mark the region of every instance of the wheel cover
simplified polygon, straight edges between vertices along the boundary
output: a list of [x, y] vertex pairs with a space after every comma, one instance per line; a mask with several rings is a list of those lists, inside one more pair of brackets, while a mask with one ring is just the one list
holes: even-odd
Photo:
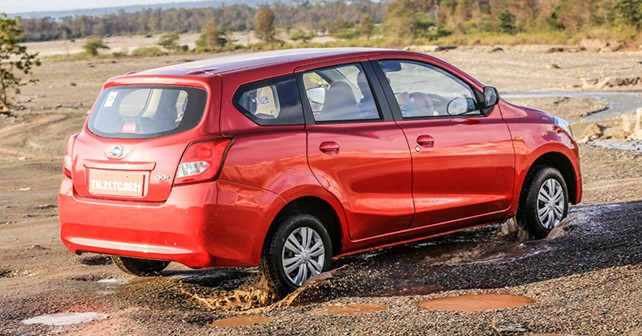
[[284, 273], [290, 282], [297, 286], [300, 286], [311, 278], [321, 273], [323, 269], [325, 258], [325, 247], [320, 235], [314, 229], [307, 227], [300, 227], [293, 231], [287, 238], [283, 247], [281, 256], [281, 262]]
[[545, 228], [549, 230], [553, 228], [560, 223], [564, 215], [565, 201], [564, 191], [559, 181], [553, 178], [546, 179], [539, 189], [537, 203], [537, 214], [540, 224]]

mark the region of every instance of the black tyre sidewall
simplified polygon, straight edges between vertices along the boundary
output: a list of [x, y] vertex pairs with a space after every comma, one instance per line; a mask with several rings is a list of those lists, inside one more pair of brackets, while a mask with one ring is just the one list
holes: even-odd
[[528, 186], [523, 195], [519, 207], [517, 217], [518, 224], [524, 228], [529, 233], [532, 238], [539, 239], [546, 237], [551, 230], [542, 225], [537, 215], [538, 193], [543, 183], [550, 178], [556, 179], [562, 187], [564, 198], [564, 209], [562, 218], [566, 218], [568, 211], [568, 190], [565, 180], [561, 174], [557, 169], [550, 167], [542, 167], [536, 171], [528, 181]]
[[283, 269], [281, 257], [283, 247], [289, 235], [298, 228], [305, 227], [311, 228], [317, 232], [323, 241], [325, 249], [325, 255], [323, 271], [329, 270], [332, 262], [332, 245], [329, 233], [320, 220], [312, 215], [306, 214], [297, 214], [284, 218], [273, 233], [268, 239], [261, 257], [260, 270], [280, 295], [285, 295], [297, 289], [299, 287], [291, 282], [286, 275]]
[[158, 275], [169, 265], [170, 261], [161, 261], [145, 259], [132, 258], [128, 257], [112, 256], [112, 259], [114, 263], [118, 268], [127, 273], [139, 276], [147, 276]]

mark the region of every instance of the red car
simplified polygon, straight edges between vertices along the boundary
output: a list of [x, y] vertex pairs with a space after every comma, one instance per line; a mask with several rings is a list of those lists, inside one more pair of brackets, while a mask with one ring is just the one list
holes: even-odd
[[257, 265], [278, 291], [286, 294], [329, 267], [335, 258], [374, 248], [410, 242], [512, 217], [535, 238], [543, 237], [567, 215], [568, 203], [580, 203], [582, 191], [578, 149], [566, 121], [533, 109], [514, 105], [500, 99], [496, 89], [484, 85], [448, 63], [424, 54], [392, 50], [350, 49], [300, 49], [236, 55], [130, 73], [107, 80], [81, 132], [71, 137], [65, 153], [59, 199], [62, 242], [74, 253], [93, 252], [113, 255], [115, 264], [127, 272], [139, 275], [159, 274], [172, 260], [193, 268]]

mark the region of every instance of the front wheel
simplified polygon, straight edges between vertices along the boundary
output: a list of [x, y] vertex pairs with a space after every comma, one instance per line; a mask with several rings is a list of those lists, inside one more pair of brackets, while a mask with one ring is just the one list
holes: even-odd
[[332, 261], [332, 247], [330, 237], [326, 229], [317, 217], [307, 214], [297, 214], [286, 217], [277, 224], [277, 228], [267, 240], [261, 257], [260, 270], [279, 294], [284, 295], [293, 291], [315, 276], [329, 269]]
[[566, 183], [563, 176], [557, 169], [550, 167], [543, 167], [539, 169], [527, 180], [522, 193], [517, 214], [517, 223], [529, 233], [533, 238], [538, 239], [543, 238], [567, 216], [568, 208], [568, 192]]
[[141, 259], [126, 257], [112, 256], [113, 263], [120, 269], [125, 272], [131, 274], [139, 276], [146, 276], [157, 275], [168, 266], [170, 262], [166, 261], [159, 261], [155, 260]]

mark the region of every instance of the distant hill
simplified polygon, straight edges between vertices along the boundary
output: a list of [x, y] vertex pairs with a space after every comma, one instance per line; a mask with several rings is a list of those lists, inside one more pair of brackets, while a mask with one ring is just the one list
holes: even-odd
[[[139, 5], [135, 5], [112, 7], [90, 8], [84, 9], [53, 11], [37, 11], [14, 13], [9, 13], [10, 16], [19, 16], [26, 19], [31, 18], [41, 18], [48, 17], [55, 18], [72, 17], [84, 15], [91, 16], [102, 16], [119, 12], [130, 13], [137, 12], [144, 9], [160, 9], [162, 10], [174, 8], [192, 8], [217, 7], [223, 5], [245, 4], [251, 6], [256, 6], [272, 2], [268, 0], [200, 0], [202, 1], [180, 2], [166, 3]], [[289, 0], [282, 0], [281, 3], [288, 4], [303, 1]], [[308, 1], [313, 3], [314, 1]]]

